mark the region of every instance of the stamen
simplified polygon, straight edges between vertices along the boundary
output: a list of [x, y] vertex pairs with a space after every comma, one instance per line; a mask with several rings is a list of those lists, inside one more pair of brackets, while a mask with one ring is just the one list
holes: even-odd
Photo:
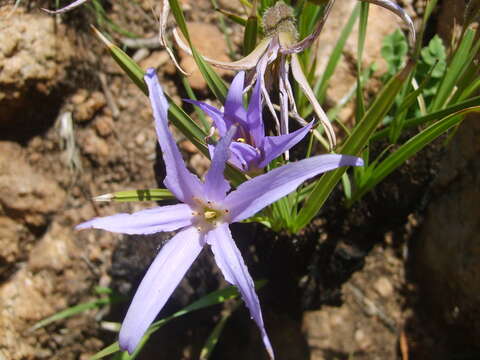
[[210, 220], [215, 219], [218, 215], [216, 211], [210, 210], [208, 210], [204, 212], [204, 215], [206, 220]]

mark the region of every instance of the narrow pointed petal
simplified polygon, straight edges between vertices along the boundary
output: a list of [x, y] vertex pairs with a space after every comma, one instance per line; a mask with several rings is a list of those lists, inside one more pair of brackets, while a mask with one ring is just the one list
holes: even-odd
[[386, 0], [360, 0], [362, 1], [374, 4], [382, 7], [392, 12], [398, 16], [404, 21], [407, 26], [409, 30], [409, 44], [412, 49], [415, 47], [416, 37], [416, 33], [413, 21], [403, 8], [398, 5], [392, 1]]
[[277, 59], [278, 55], [279, 47], [278, 40], [275, 36], [271, 41], [267, 50], [264, 55], [260, 58], [256, 67], [257, 81], [260, 82], [261, 92], [264, 98], [265, 102], [275, 121], [278, 133], [280, 133], [280, 124], [272, 102], [266, 86], [266, 81], [265, 77], [266, 69], [269, 64]]
[[59, 14], [67, 12], [72, 10], [80, 6], [84, 3], [88, 1], [89, 0], [77, 0], [66, 6], [60, 9], [56, 10], [41, 9], [49, 13], [54, 14]]
[[196, 259], [203, 247], [204, 241], [199, 232], [193, 227], [189, 227], [176, 235], [164, 245], [152, 263], [138, 288], [122, 325], [119, 336], [119, 343], [121, 348], [128, 351], [130, 354], [134, 351], [145, 332], [158, 314], [193, 262]]
[[263, 149], [264, 151], [264, 158], [260, 164], [259, 163], [259, 168], [262, 168], [266, 166], [274, 159], [279, 156], [283, 153], [287, 151], [299, 142], [308, 134], [313, 125], [313, 121], [307, 125], [299, 129], [292, 133], [286, 135], [276, 136], [270, 136], [265, 138]]
[[223, 203], [224, 207], [230, 210], [231, 218], [231, 222], [237, 222], [246, 219], [279, 199], [295, 190], [300, 184], [309, 179], [324, 172], [332, 170], [342, 166], [363, 166], [363, 159], [347, 155], [327, 154], [329, 155], [320, 155], [284, 165], [265, 174], [256, 177], [242, 184], [234, 191], [227, 195]]
[[297, 43], [291, 45], [286, 48], [282, 48], [281, 51], [284, 54], [298, 53], [301, 52], [312, 45], [315, 40], [317, 39], [320, 34], [327, 19], [331, 9], [335, 1], [336, 0], [326, 0], [329, 2], [325, 6], [323, 11], [322, 18], [318, 20], [315, 28], [313, 32], [309, 35]]
[[251, 95], [251, 97], [247, 112], [247, 120], [249, 131], [257, 147], [262, 147], [265, 134], [264, 125], [262, 115], [261, 86], [261, 81], [257, 81]]
[[257, 149], [248, 144], [236, 142], [233, 142], [230, 147], [231, 153], [232, 155], [229, 160], [234, 165], [243, 172], [247, 172], [257, 167], [261, 157], [261, 155]]
[[181, 67], [176, 58], [171, 47], [169, 45], [166, 38], [166, 34], [167, 26], [168, 16], [170, 12], [170, 8], [169, 1], [163, 1], [162, 10], [159, 19], [159, 37], [160, 43], [165, 49], [170, 58], [173, 62], [175, 66], [183, 75], [188, 76], [191, 74], [187, 72]]
[[168, 108], [168, 103], [162, 90], [155, 73], [154, 69], [148, 69], [144, 78], [149, 90], [149, 96], [153, 112], [158, 139], [162, 152], [167, 174], [164, 181], [165, 186], [174, 194], [176, 198], [183, 202], [192, 204], [193, 197], [201, 197], [203, 194], [203, 185], [197, 177], [188, 171], [179, 150], [171, 133], [168, 127], [168, 118], [167, 114]]
[[241, 254], [232, 237], [228, 224], [222, 224], [207, 234], [207, 241], [211, 246], [212, 251], [215, 257], [215, 261], [225, 277], [226, 281], [236, 286], [241, 294], [243, 299], [247, 306], [253, 319], [256, 323], [260, 331], [266, 349], [271, 359], [274, 359], [273, 350], [264, 325], [259, 299], [255, 291], [254, 283], [245, 264]]
[[304, 74], [297, 56], [295, 53], [291, 57], [292, 73], [295, 79], [298, 83], [300, 87], [311, 104], [316, 114], [319, 118], [324, 128], [328, 138], [330, 144], [331, 150], [336, 146], [336, 140], [335, 133], [331, 124], [326, 114], [319, 103]]
[[[280, 95], [279, 93], [280, 107], [280, 135], [288, 134], [289, 132], [288, 120], [289, 120], [289, 98], [287, 89], [288, 77], [288, 68], [285, 56], [282, 56], [280, 61], [279, 78], [279, 87]], [[288, 161], [288, 151], [286, 154], [286, 158]]]
[[247, 117], [246, 115], [246, 111], [243, 105], [243, 94], [245, 73], [241, 70], [234, 78], [230, 86], [225, 103], [224, 108], [224, 116], [230, 119], [234, 123], [238, 122], [243, 125], [247, 125], [244, 122]]
[[191, 225], [192, 221], [192, 209], [187, 205], [181, 203], [176, 205], [162, 206], [140, 211], [130, 214], [126, 213], [122, 213], [110, 216], [94, 218], [76, 226], [77, 230], [92, 228], [101, 229], [113, 232], [128, 234], [150, 234], [165, 231], [173, 231]]
[[234, 125], [217, 144], [215, 147], [211, 165], [205, 177], [205, 195], [208, 200], [215, 201], [219, 201], [224, 199], [228, 190], [230, 190], [230, 185], [224, 176], [225, 165], [230, 155], [229, 147], [232, 141], [232, 139], [237, 130], [237, 129]]
[[[271, 38], [264, 38], [251, 53], [246, 56], [238, 61], [230, 62], [217, 61], [217, 60], [206, 57], [202, 55], [203, 59], [210, 64], [219, 68], [239, 71], [244, 70], [248, 70], [254, 68], [257, 64], [260, 58], [268, 47], [271, 40]], [[175, 40], [179, 47], [188, 54], [192, 57], [192, 52], [190, 48], [183, 40], [180, 36], [176, 28], [174, 28], [172, 32]]]
[[227, 129], [231, 124], [227, 124], [224, 119], [222, 112], [213, 106], [203, 102], [189, 99], [182, 99], [186, 102], [197, 106], [204, 112], [211, 117], [214, 123], [215, 127], [218, 131], [220, 136], [225, 136]]

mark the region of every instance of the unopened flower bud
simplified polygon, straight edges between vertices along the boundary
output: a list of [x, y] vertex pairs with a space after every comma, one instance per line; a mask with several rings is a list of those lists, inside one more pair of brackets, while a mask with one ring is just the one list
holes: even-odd
[[266, 10], [263, 16], [263, 28], [267, 36], [270, 36], [276, 33], [282, 32], [286, 32], [294, 35], [295, 39], [297, 37], [296, 33], [295, 20], [293, 8], [292, 8], [283, 2], [279, 1], [272, 7]]

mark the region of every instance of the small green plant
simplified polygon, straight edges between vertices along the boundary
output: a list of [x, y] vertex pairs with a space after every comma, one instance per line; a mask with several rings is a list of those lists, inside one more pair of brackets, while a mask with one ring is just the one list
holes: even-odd
[[386, 36], [383, 41], [383, 45], [381, 50], [381, 54], [387, 63], [387, 71], [384, 75], [384, 81], [394, 76], [405, 64], [407, 57], [408, 50], [408, 46], [407, 41], [405, 35], [401, 31], [397, 29], [391, 34]]

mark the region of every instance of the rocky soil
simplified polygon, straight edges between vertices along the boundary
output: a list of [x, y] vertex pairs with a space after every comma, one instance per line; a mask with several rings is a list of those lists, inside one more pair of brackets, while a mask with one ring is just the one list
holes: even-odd
[[[146, 203], [110, 204], [92, 202], [92, 196], [120, 190], [150, 188], [162, 183], [163, 173], [147, 98], [127, 79], [85, 25], [96, 20], [86, 8], [61, 17], [48, 16], [32, 3], [24, 2], [11, 16], [12, 5], [0, 4], [0, 219], [0, 359], [86, 359], [115, 340], [115, 334], [106, 329], [104, 321], [121, 321], [128, 303], [89, 311], [37, 330], [30, 329], [38, 321], [68, 307], [98, 298], [93, 289], [97, 286], [109, 287], [122, 294], [131, 295], [147, 266], [169, 234], [150, 236], [122, 236], [100, 231], [74, 232], [74, 225], [93, 217], [133, 211], [154, 205]], [[351, 211], [344, 210], [336, 193], [313, 224], [299, 235], [274, 234], [260, 225], [241, 224], [233, 230], [255, 279], [268, 278], [270, 283], [260, 292], [267, 326], [280, 359], [474, 359], [478, 354], [479, 318], [478, 215], [479, 193], [478, 170], [479, 136], [478, 121], [470, 120], [447, 149], [439, 142], [405, 166]], [[139, 359], [195, 359], [223, 309], [215, 307], [172, 322], [153, 339]], [[262, 359], [264, 355], [257, 331], [242, 305], [229, 319], [213, 359]], [[227, 61], [229, 51], [219, 27], [219, 14], [214, 12], [209, 1], [184, 0], [183, 4], [195, 43], [204, 54]], [[206, 251], [189, 273], [162, 314], [169, 314], [225, 283]], [[113, 21], [145, 38], [155, 36], [158, 27], [151, 12], [159, 13], [159, 2], [145, 0], [134, 3], [125, 1], [111, 2], [107, 9]], [[166, 90], [178, 104], [185, 95], [179, 76], [162, 48], [128, 50], [144, 68], [156, 67]], [[365, 64], [379, 60], [381, 39], [392, 31], [397, 20], [382, 9], [371, 7]], [[354, 82], [353, 61], [356, 44], [349, 41], [342, 64], [329, 92], [330, 102], [338, 101]], [[319, 44], [319, 55], [327, 56], [354, 2], [338, 1]], [[190, 167], [202, 174], [209, 164], [181, 134], [175, 133]], [[191, 76], [191, 85], [202, 99], [210, 96], [198, 73]], [[436, 18], [447, 19], [450, 10], [459, 11], [457, 2], [444, 0]], [[242, 42], [241, 31], [228, 23], [234, 50], [239, 51]], [[402, 1], [413, 16], [423, 12], [424, 1]], [[192, 60], [180, 52], [182, 67], [194, 71]], [[218, 4], [229, 11], [240, 11], [224, 0]], [[451, 25], [439, 20], [442, 34], [446, 36]], [[346, 120], [353, 114], [350, 107], [341, 114]], [[225, 72], [221, 74], [229, 81], [233, 74]]]

